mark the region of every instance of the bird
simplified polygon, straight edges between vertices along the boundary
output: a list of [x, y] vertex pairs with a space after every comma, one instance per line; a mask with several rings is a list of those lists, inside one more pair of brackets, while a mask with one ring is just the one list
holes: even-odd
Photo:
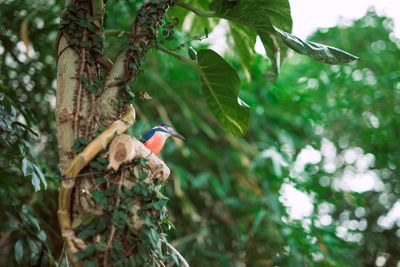
[[148, 131], [144, 134], [143, 135], [144, 143], [142, 143], [156, 155], [161, 151], [168, 137], [172, 136], [182, 140], [186, 140], [185, 139], [182, 135], [178, 133], [169, 125], [165, 123], [160, 123]]

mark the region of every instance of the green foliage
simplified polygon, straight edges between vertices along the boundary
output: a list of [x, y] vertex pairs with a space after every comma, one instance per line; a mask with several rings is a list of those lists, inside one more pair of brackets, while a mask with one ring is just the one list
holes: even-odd
[[[152, 195], [159, 199], [148, 203], [141, 214], [146, 223], [142, 233], [128, 233], [134, 243], [139, 239], [143, 240], [142, 256], [150, 250], [160, 252], [159, 238], [167, 238], [193, 266], [233, 266], [238, 265], [263, 266], [373, 266], [380, 255], [386, 258], [385, 266], [395, 266], [399, 260], [399, 223], [387, 221], [387, 215], [399, 198], [399, 159], [398, 124], [399, 79], [398, 64], [400, 59], [398, 39], [393, 37], [390, 20], [370, 12], [351, 26], [330, 29], [315, 33], [311, 40], [336, 46], [357, 54], [363, 61], [343, 66], [329, 66], [295, 55], [288, 58], [278, 79], [272, 84], [266, 83], [273, 66], [262, 56], [256, 54], [250, 67], [251, 85], [244, 79], [239, 95], [254, 110], [244, 139], [234, 138], [218, 127], [218, 122], [203, 100], [197, 71], [156, 51], [149, 53], [140, 80], [129, 85], [133, 93], [138, 93], [137, 88], [148, 91], [153, 101], [137, 100], [138, 119], [130, 133], [137, 135], [159, 122], [169, 119], [177, 130], [189, 138], [182, 148], [169, 141], [161, 154], [172, 171], [170, 180], [163, 190], [163, 195], [168, 196], [168, 219], [148, 216], [146, 211], [156, 209], [162, 214], [167, 201], [158, 194], [157, 186], [147, 187], [141, 183], [133, 191], [123, 187], [118, 195], [115, 186], [104, 199], [106, 178], [98, 176], [99, 189], [88, 194], [111, 217], [85, 215], [73, 225], [89, 240], [97, 233], [106, 237], [82, 254], [83, 258], [103, 251], [110, 234], [107, 229], [116, 223], [125, 230], [132, 219], [129, 215], [130, 197], [137, 195], [144, 199]], [[4, 266], [41, 264], [45, 266], [54, 265], [62, 250], [62, 240], [57, 230], [57, 191], [58, 157], [54, 123], [54, 85], [56, 61], [52, 49], [56, 36], [59, 5], [45, 2], [39, 7], [25, 1], [0, 2], [0, 45], [4, 50], [0, 56], [1, 84], [0, 119], [1, 134], [0, 165], [0, 229], [2, 238], [8, 233], [8, 239], [0, 245], [1, 253], [0, 265]], [[175, 11], [180, 22], [173, 30], [180, 43], [205, 34], [204, 27], [211, 31], [218, 21], [214, 18], [200, 18], [175, 5], [170, 12]], [[130, 2], [121, 0], [108, 2], [107, 28], [128, 30], [133, 15], [143, 1]], [[291, 217], [285, 203], [282, 189], [287, 183], [312, 197], [313, 213], [299, 220]], [[376, 176], [378, 188], [357, 192], [339, 186], [343, 175], [358, 168]], [[22, 163], [24, 159], [36, 165], [47, 180], [47, 189], [33, 193], [32, 178], [23, 176]], [[109, 259], [131, 267], [152, 259], [131, 257], [124, 260], [119, 259], [122, 242], [118, 238], [110, 244]], [[306, 164], [295, 173], [293, 169], [302, 149], [310, 145], [322, 155], [319, 162]], [[21, 47], [19, 36], [21, 22], [38, 7], [36, 14], [30, 17], [28, 32], [30, 45], [34, 51], [28, 58]], [[104, 44], [109, 57], [114, 59], [125, 37], [109, 37]], [[246, 77], [241, 68], [242, 62], [233, 52], [225, 60], [238, 71], [240, 77]], [[266, 39], [258, 32], [269, 54], [277, 54], [272, 39]], [[104, 200], [121, 198], [120, 206], [116, 211]], [[166, 251], [161, 242], [162, 256], [169, 263], [177, 257]], [[184, 1], [206, 10], [210, 1]], [[208, 48], [206, 44], [193, 41], [189, 44], [197, 51]], [[372, 155], [374, 163], [363, 168], [363, 159]], [[94, 167], [103, 170], [106, 163], [98, 157]], [[181, 32], [184, 23], [192, 26], [188, 35]], [[354, 150], [357, 156], [354, 162], [344, 160]], [[291, 32], [278, 24], [270, 17], [272, 24], [285, 31]], [[85, 266], [96, 266], [91, 260], [85, 260]], [[273, 35], [284, 53], [279, 36]], [[79, 142], [77, 152], [86, 145]], [[365, 180], [361, 179], [356, 182], [364, 186]]]
[[22, 206], [17, 198], [3, 189], [0, 189], [0, 196], [7, 196], [11, 198], [11, 202], [14, 208], [14, 211], [6, 211], [5, 214], [8, 219], [0, 224], [0, 231], [3, 236], [13, 235], [16, 241], [11, 252], [12, 257], [8, 259], [9, 266], [14, 265], [14, 261], [19, 266], [34, 265], [47, 266], [50, 264], [56, 264], [50, 249], [50, 244], [46, 234], [41, 228], [38, 218], [35, 217], [33, 209], [29, 206], [24, 204]]
[[[74, 255], [81, 259], [88, 265], [92, 264], [96, 265], [96, 257], [103, 254], [108, 255], [107, 262], [112, 262], [119, 266], [124, 266], [131, 264], [135, 266], [148, 266], [155, 262], [171, 262], [172, 254], [162, 247], [162, 243], [166, 236], [163, 231], [172, 224], [166, 217], [166, 206], [168, 198], [161, 193], [164, 185], [160, 182], [147, 184], [144, 180], [148, 177], [146, 170], [147, 162], [143, 159], [136, 162], [132, 173], [131, 186], [125, 187], [123, 180], [117, 181], [104, 180], [112, 184], [105, 189], [100, 182], [98, 190], [90, 192], [90, 196], [96, 204], [101, 216], [97, 216], [89, 214], [76, 218], [73, 223], [73, 227], [78, 231], [77, 237], [86, 240], [96, 238], [96, 244], [88, 246], [85, 250], [78, 252]], [[108, 163], [104, 158], [98, 157], [91, 168], [99, 171], [104, 170]], [[130, 248], [128, 257], [126, 257], [126, 247]], [[97, 179], [103, 179], [101, 175], [97, 175]]]
[[[371, 13], [350, 27], [328, 29], [312, 37], [315, 42], [331, 44], [357, 54], [363, 61], [343, 66], [329, 66], [297, 55], [291, 56], [283, 66], [280, 78], [273, 84], [266, 83], [265, 70], [270, 66], [263, 56], [256, 55], [252, 67], [252, 84], [243, 82], [240, 95], [254, 110], [245, 139], [232, 138], [216, 126], [213, 114], [206, 111], [206, 105], [197, 101], [203, 94], [197, 88], [197, 73], [188, 69], [184, 63], [177, 63], [160, 54], [150, 58], [144, 74], [139, 81], [167, 112], [176, 129], [189, 138], [182, 149], [168, 143], [162, 154], [174, 172], [167, 187], [169, 218], [177, 229], [169, 231], [169, 238], [191, 265], [200, 266], [264, 265], [291, 266], [357, 266], [374, 265], [377, 257], [383, 253], [389, 253], [387, 266], [394, 266], [398, 260], [398, 225], [394, 223], [386, 228], [380, 223], [399, 197], [396, 156], [399, 150], [395, 132], [399, 123], [395, 116], [397, 94], [399, 49], [395, 39], [389, 39], [390, 21]], [[375, 165], [368, 167], [368, 173], [375, 172], [385, 189], [373, 189], [363, 192], [354, 192], [337, 186], [345, 173], [359, 165], [356, 161], [371, 152], [375, 158]], [[282, 187], [287, 183], [312, 197], [313, 212], [300, 220], [291, 217], [285, 204]], [[142, 101], [136, 104], [147, 113], [140, 115], [135, 129], [147, 128], [160, 120], [160, 113], [152, 108], [154, 104]], [[321, 160], [317, 163], [308, 163], [297, 174], [292, 170], [300, 152], [308, 145], [321, 152]], [[344, 155], [358, 146], [364, 151], [354, 163], [344, 162]], [[238, 57], [225, 57], [236, 68], [241, 65]], [[328, 152], [329, 142], [333, 143], [335, 156], [333, 160]], [[378, 118], [379, 126], [371, 124], [370, 114]], [[332, 161], [335, 167], [332, 171], [326, 164]], [[366, 180], [360, 179], [357, 183], [364, 186]], [[144, 118], [154, 123], [139, 122]], [[331, 217], [330, 223], [322, 219]]]
[[[17, 120], [17, 115], [22, 114], [26, 114], [27, 119], [32, 119], [26, 108], [24, 108], [18, 100], [16, 93], [4, 85], [2, 80], [0, 80], [0, 86], [1, 90], [0, 95], [1, 102], [0, 105], [0, 118], [1, 136], [3, 141], [1, 145], [2, 155], [6, 159], [4, 163], [18, 168], [24, 177], [31, 177], [31, 181], [35, 191], [40, 190], [40, 185], [42, 182], [46, 189], [47, 183], [42, 170], [37, 165], [29, 160], [35, 154], [29, 142], [33, 135], [38, 136], [28, 125]], [[4, 188], [15, 188], [16, 186], [15, 181], [8, 179], [7, 175], [13, 174], [14, 170], [4, 170], [5, 179], [0, 182], [0, 186]], [[13, 150], [13, 154], [8, 154], [12, 148], [18, 148]]]
[[[2, 15], [0, 19], [0, 169], [0, 234], [1, 238], [0, 247], [1, 252], [0, 265], [5, 266], [47, 266], [56, 264], [55, 257], [60, 254], [62, 246], [61, 238], [57, 232], [56, 201], [56, 186], [58, 181], [54, 179], [58, 163], [58, 156], [56, 140], [54, 133], [55, 74], [54, 43], [59, 25], [55, 18], [60, 8], [56, 3], [17, 1], [1, 1], [0, 8]], [[28, 37], [29, 53], [26, 52], [26, 47], [21, 41], [21, 25], [27, 22], [27, 32], [23, 33]]]
[[[356, 60], [357, 57], [333, 47], [326, 46], [307, 41], [303, 41], [292, 35], [279, 29], [280, 28], [290, 32], [292, 28], [292, 20], [288, 1], [276, 0], [236, 1], [213, 0], [207, 8], [214, 12], [206, 12], [197, 8], [197, 1], [191, 1], [183, 3], [179, 1], [175, 4], [193, 12], [197, 15], [209, 18], [223, 18], [228, 20], [230, 32], [233, 40], [235, 51], [239, 56], [247, 81], [250, 82], [251, 78], [251, 65], [254, 55], [254, 49], [257, 35], [259, 35], [271, 64], [272, 71], [267, 74], [270, 82], [276, 81], [280, 70], [280, 64], [286, 56], [287, 46], [302, 54], [306, 55], [325, 63], [332, 64], [341, 64], [350, 62]], [[225, 128], [235, 136], [241, 136], [244, 134], [238, 134], [230, 124], [225, 122], [232, 120], [229, 115], [218, 113], [217, 118]], [[209, 27], [210, 20], [205, 20], [194, 23], [189, 32], [196, 30], [200, 26]], [[191, 15], [187, 13], [178, 13], [174, 10], [171, 11], [174, 16], [180, 16], [178, 20], [182, 21]], [[231, 110], [237, 109], [237, 103], [231, 101]], [[243, 116], [243, 120], [240, 124], [247, 124], [247, 116]], [[208, 95], [205, 95], [210, 107], [209, 99]], [[215, 108], [211, 108], [213, 113], [216, 115]], [[236, 92], [235, 87], [230, 90]], [[283, 40], [276, 40], [280, 37]], [[181, 61], [182, 57], [177, 56]], [[219, 90], [217, 86], [214, 90]], [[236, 118], [235, 123], [239, 122]], [[236, 96], [232, 94], [231, 98]]]
[[25, 158], [22, 160], [22, 164], [21, 169], [24, 176], [31, 176], [33, 186], [35, 191], [39, 191], [40, 189], [40, 183], [44, 184], [44, 189], [48, 188], [47, 187], [47, 183], [45, 178], [44, 175], [39, 167], [27, 159]]

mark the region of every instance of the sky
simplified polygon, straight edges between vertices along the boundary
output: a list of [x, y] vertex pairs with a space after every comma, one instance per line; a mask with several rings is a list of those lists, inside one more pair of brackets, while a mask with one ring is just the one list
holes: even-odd
[[400, 0], [289, 0], [291, 6], [291, 10], [293, 22], [293, 34], [301, 38], [305, 38], [312, 33], [319, 27], [327, 28], [342, 24], [349, 24], [352, 20], [360, 18], [367, 12], [368, 8], [373, 6], [379, 15], [385, 15], [394, 19], [395, 25], [394, 31], [396, 36], [400, 38]]

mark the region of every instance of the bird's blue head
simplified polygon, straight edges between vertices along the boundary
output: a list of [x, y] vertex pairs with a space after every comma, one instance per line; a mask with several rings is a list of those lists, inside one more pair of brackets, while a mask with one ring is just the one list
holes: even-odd
[[185, 139], [182, 135], [178, 133], [169, 125], [165, 123], [160, 123], [154, 127], [146, 133], [143, 136], [145, 140], [146, 141], [151, 138], [154, 134], [156, 132], [166, 133], [165, 134], [165, 138], [169, 136], [175, 137], [182, 140], [186, 140]]
[[186, 140], [185, 139], [182, 135], [178, 133], [169, 125], [165, 123], [161, 123], [156, 126], [152, 128], [156, 130], [156, 131], [159, 130], [164, 131], [170, 135], [170, 136], [178, 138], [182, 140]]

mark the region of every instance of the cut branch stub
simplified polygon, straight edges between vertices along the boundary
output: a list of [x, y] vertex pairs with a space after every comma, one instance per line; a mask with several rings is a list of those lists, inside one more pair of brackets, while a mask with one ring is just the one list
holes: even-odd
[[111, 169], [115, 171], [119, 169], [120, 165], [124, 163], [128, 163], [136, 159], [145, 158], [149, 160], [147, 164], [150, 168], [148, 178], [144, 181], [148, 182], [160, 176], [162, 182], [165, 182], [168, 178], [170, 174], [170, 171], [163, 161], [154, 154], [139, 141], [135, 138], [125, 134], [121, 134], [114, 138], [110, 145], [109, 154], [109, 162], [108, 169]]
[[75, 157], [67, 170], [65, 179], [61, 182], [58, 201], [59, 206], [58, 211], [58, 215], [61, 232], [61, 234], [66, 242], [69, 250], [69, 258], [72, 262], [74, 266], [79, 266], [79, 261], [72, 255], [80, 250], [84, 250], [86, 246], [82, 240], [76, 237], [73, 228], [72, 230], [71, 213], [71, 197], [72, 191], [75, 185], [75, 177], [97, 154], [109, 144], [117, 132], [125, 132], [135, 121], [135, 112], [132, 105], [127, 106], [127, 113], [120, 119], [111, 124], [109, 128], [107, 129], [91, 142], [84, 150], [84, 151]]

